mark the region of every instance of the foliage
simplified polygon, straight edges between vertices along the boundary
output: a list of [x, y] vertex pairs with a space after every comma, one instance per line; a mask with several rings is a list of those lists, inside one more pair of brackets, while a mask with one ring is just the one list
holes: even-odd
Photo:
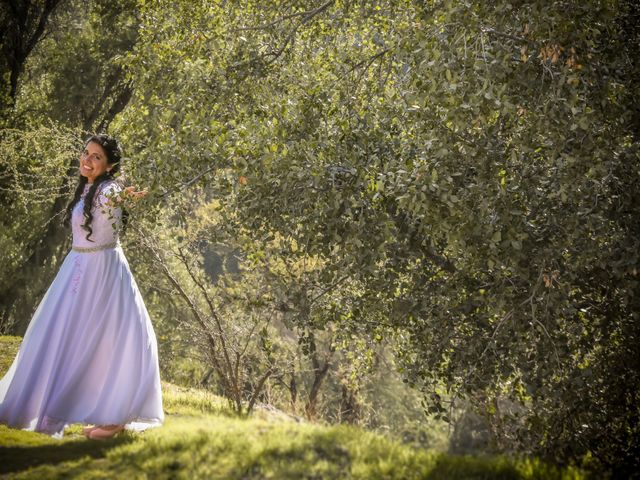
[[[565, 462], [590, 452], [622, 475], [633, 464], [638, 438], [638, 317], [638, 210], [637, 87], [637, 23], [631, 22], [632, 3], [623, 2], [454, 3], [389, 1], [290, 7], [289, 13], [251, 3], [216, 7], [203, 3], [145, 3], [139, 42], [129, 64], [131, 78], [139, 81], [139, 89], [117, 128], [152, 161], [138, 164], [138, 174], [153, 178], [152, 189], [163, 197], [195, 182], [209, 186], [212, 193], [256, 239], [283, 237], [305, 254], [329, 260], [353, 277], [362, 293], [336, 307], [341, 328], [358, 328], [368, 319], [390, 323], [398, 332], [400, 358], [408, 381], [426, 391], [429, 410], [446, 417], [446, 401], [460, 397], [481, 399], [478, 409], [495, 422], [512, 421], [517, 437], [509, 436], [511, 448], [536, 451]], [[504, 395], [526, 407], [523, 421], [499, 414], [493, 406]]]
[[[31, 311], [31, 297], [40, 287], [40, 282], [31, 279], [32, 271], [25, 272], [25, 265], [29, 257], [36, 255], [35, 248], [53, 223], [61, 222], [63, 211], [51, 213], [52, 198], [56, 196], [60, 187], [60, 171], [64, 171], [70, 159], [74, 157], [79, 148], [78, 131], [54, 123], [25, 131], [14, 129], [4, 129], [0, 134], [0, 202], [11, 207], [0, 211], [0, 248], [2, 252], [0, 286], [0, 332], [8, 333], [14, 324], [22, 326], [21, 318], [16, 318], [18, 312]], [[25, 307], [20, 300], [21, 296], [29, 297], [29, 306]], [[53, 259], [42, 259], [42, 264], [48, 264]], [[40, 274], [46, 277], [46, 269], [41, 268]], [[24, 289], [18, 294], [21, 284]]]

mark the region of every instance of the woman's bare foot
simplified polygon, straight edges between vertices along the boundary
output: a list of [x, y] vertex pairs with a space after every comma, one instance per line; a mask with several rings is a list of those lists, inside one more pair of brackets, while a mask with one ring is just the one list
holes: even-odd
[[105, 425], [103, 426], [98, 426], [91, 430], [88, 435], [88, 438], [93, 439], [106, 439], [111, 438], [120, 432], [124, 430], [124, 425]]
[[83, 427], [83, 432], [86, 437], [89, 438], [89, 434], [90, 434], [92, 430], [96, 429], [99, 426], [95, 425], [91, 425]]

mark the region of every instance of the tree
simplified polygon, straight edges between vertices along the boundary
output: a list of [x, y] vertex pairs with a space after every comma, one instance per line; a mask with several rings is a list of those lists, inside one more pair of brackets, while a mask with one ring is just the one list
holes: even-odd
[[7, 109], [10, 108], [17, 94], [19, 78], [23, 71], [27, 59], [44, 34], [50, 17], [61, 2], [57, 0], [44, 0], [40, 1], [19, 0], [3, 2], [0, 6], [0, 47], [3, 55], [0, 61], [0, 76], [2, 84], [0, 90], [0, 110], [3, 120]]
[[[489, 416], [496, 397], [507, 395], [529, 408], [520, 446], [565, 461], [590, 452], [612, 468], [627, 468], [634, 460], [627, 454], [637, 442], [637, 366], [631, 360], [638, 336], [637, 307], [637, 164], [637, 30], [631, 2], [550, 4], [546, 2], [482, 4], [388, 2], [272, 7], [254, 5], [207, 7], [201, 4], [151, 5], [142, 15], [168, 27], [143, 36], [130, 70], [144, 84], [124, 118], [138, 127], [124, 130], [134, 138], [146, 138], [139, 154], [156, 160], [139, 171], [154, 172], [154, 187], [162, 196], [194, 183], [215, 184], [220, 200], [232, 189], [241, 189], [240, 200], [232, 205], [243, 224], [257, 235], [272, 231], [297, 243], [305, 254], [339, 261], [367, 291], [348, 322], [356, 322], [376, 311], [404, 334], [399, 352], [408, 381], [427, 390], [430, 410], [446, 415], [446, 398], [471, 395], [488, 401], [479, 407]], [[152, 118], [154, 123], [134, 122], [136, 118]], [[175, 82], [152, 82], [160, 75]], [[587, 394], [575, 399], [576, 388]]]

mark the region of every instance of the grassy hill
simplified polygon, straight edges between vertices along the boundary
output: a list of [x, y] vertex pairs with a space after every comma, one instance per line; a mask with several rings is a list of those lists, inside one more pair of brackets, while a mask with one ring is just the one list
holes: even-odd
[[[415, 449], [381, 435], [350, 426], [326, 426], [295, 421], [286, 415], [266, 409], [259, 410], [248, 419], [235, 418], [223, 399], [202, 390], [184, 388], [163, 382], [163, 394], [166, 422], [162, 427], [139, 433], [126, 432], [108, 441], [88, 441], [82, 434], [81, 425], [74, 425], [67, 429], [63, 440], [55, 440], [43, 434], [12, 429], [0, 424], [0, 477], [44, 479], [70, 478], [185, 479], [371, 479], [583, 479], [579, 472], [571, 469], [560, 470], [535, 460], [488, 457], [455, 456]], [[20, 337], [0, 337], [0, 376], [8, 369], [20, 344]]]

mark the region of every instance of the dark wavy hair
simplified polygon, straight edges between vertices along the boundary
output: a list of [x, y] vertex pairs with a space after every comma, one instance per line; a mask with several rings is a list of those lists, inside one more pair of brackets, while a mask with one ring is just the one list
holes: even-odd
[[[93, 142], [101, 146], [107, 155], [107, 163], [113, 167], [96, 178], [87, 193], [84, 201], [83, 214], [85, 219], [82, 228], [88, 232], [86, 239], [93, 242], [93, 240], [89, 238], [93, 232], [91, 225], [93, 219], [92, 208], [94, 197], [101, 184], [107, 181], [115, 180], [115, 175], [121, 170], [122, 151], [120, 146], [114, 138], [104, 134], [92, 135], [85, 140], [84, 147]], [[73, 209], [80, 199], [88, 180], [85, 176], [79, 175], [78, 183], [75, 190], [72, 200], [68, 203], [63, 223], [68, 227], [70, 226]], [[128, 218], [128, 213], [123, 207], [122, 211], [123, 231], [127, 224]], [[123, 183], [122, 178], [119, 178], [119, 183]]]

